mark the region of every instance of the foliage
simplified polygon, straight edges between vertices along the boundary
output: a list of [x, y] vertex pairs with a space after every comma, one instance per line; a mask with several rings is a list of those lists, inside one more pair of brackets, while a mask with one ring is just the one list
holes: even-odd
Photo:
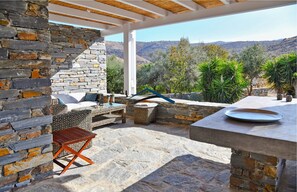
[[178, 46], [170, 48], [167, 54], [165, 66], [166, 72], [164, 75], [164, 80], [168, 86], [169, 91], [175, 93], [180, 93], [192, 91], [194, 88], [198, 78], [197, 67], [197, 62], [194, 58], [193, 49], [189, 43], [188, 39], [182, 38], [179, 43]]
[[282, 93], [285, 92], [289, 94], [293, 94], [296, 98], [297, 81], [296, 77], [297, 69], [296, 53], [292, 53], [290, 54], [285, 54], [278, 57], [272, 60], [269, 60], [263, 67], [264, 72], [264, 76], [267, 78], [268, 82], [272, 84], [272, 88], [274, 88], [278, 93]]
[[162, 93], [165, 92], [166, 87], [163, 80], [163, 77], [166, 72], [165, 65], [164, 65], [166, 57], [166, 54], [162, 52], [156, 52], [153, 57], [153, 63], [147, 64], [142, 65], [137, 71], [137, 88], [139, 92], [145, 88], [149, 88], [157, 91]]
[[227, 59], [229, 54], [229, 52], [220, 46], [218, 45], [212, 44], [208, 44], [210, 45], [205, 45], [203, 46], [203, 50], [205, 51], [208, 58], [208, 59], [212, 60], [218, 58], [223, 59]]
[[182, 38], [177, 46], [171, 47], [166, 53], [162, 52], [158, 52], [154, 54], [153, 63], [144, 65], [141, 67], [137, 73], [138, 85], [138, 91], [146, 87], [150, 87], [157, 91], [161, 93], [180, 93], [194, 91], [197, 83], [198, 75], [197, 64], [208, 59], [201, 47], [191, 47], [188, 39]]
[[251, 95], [253, 88], [253, 81], [254, 79], [259, 77], [261, 72], [261, 68], [263, 64], [264, 64], [266, 60], [264, 48], [260, 45], [259, 44], [255, 44], [255, 45], [245, 48], [240, 54], [238, 60], [240, 62], [243, 64], [243, 70], [245, 78], [249, 81], [249, 87], [247, 88], [248, 92], [248, 95]]
[[240, 99], [243, 93], [243, 88], [247, 85], [243, 77], [243, 69], [242, 65], [235, 61], [229, 61], [217, 58], [199, 65], [199, 69], [201, 73], [200, 77], [199, 86], [202, 92], [205, 101], [214, 102], [228, 103], [232, 103]]
[[123, 92], [124, 82], [124, 75], [123, 62], [120, 61], [117, 57], [113, 55], [113, 56], [107, 58], [107, 70], [106, 68], [107, 74], [107, 92], [112, 93], [112, 92], [117, 93], [121, 93]]

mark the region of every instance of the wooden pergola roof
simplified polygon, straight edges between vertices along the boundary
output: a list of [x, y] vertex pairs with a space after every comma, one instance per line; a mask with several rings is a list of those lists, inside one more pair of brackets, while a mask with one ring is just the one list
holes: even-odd
[[129, 30], [133, 30], [175, 23], [188, 21], [233, 14], [251, 11], [271, 8], [288, 5], [297, 3], [295, 0], [50, 0], [49, 9], [49, 17], [51, 21], [67, 23], [100, 29], [103, 36], [120, 33], [129, 28]]

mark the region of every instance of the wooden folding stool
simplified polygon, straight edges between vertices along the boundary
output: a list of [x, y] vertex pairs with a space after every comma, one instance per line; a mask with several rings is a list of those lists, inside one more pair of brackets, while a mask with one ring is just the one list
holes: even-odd
[[[97, 135], [93, 133], [85, 130], [78, 127], [71, 127], [73, 128], [68, 128], [63, 130], [55, 131], [53, 133], [53, 143], [59, 146], [60, 146], [59, 150], [55, 153], [53, 158], [55, 163], [63, 168], [62, 172], [59, 174], [62, 174], [67, 171], [69, 167], [73, 164], [77, 157], [79, 157], [87, 162], [91, 164], [95, 163], [90, 159], [80, 153], [88, 146], [88, 145], [91, 141], [91, 140]], [[63, 150], [67, 151], [73, 154], [74, 154], [74, 156], [71, 160], [66, 166], [56, 160], [59, 155]], [[74, 144], [82, 141], [86, 141], [79, 151], [76, 151], [69, 147], [70, 144]]]

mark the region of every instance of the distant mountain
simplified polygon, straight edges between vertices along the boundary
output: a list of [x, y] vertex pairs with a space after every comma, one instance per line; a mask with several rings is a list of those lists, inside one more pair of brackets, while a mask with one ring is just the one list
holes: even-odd
[[273, 55], [275, 56], [287, 53], [293, 52], [297, 52], [297, 36], [290, 38], [286, 38], [280, 41], [280, 42], [267, 47], [267, 51]]
[[[239, 53], [245, 48], [252, 45], [257, 44], [261, 44], [267, 51], [268, 55], [273, 56], [277, 56], [285, 53], [296, 52], [297, 46], [297, 36], [294, 37], [269, 41], [245, 41], [229, 42], [217, 41], [219, 42], [205, 43], [206, 44], [213, 44], [220, 45], [231, 53]], [[157, 51], [166, 51], [172, 46], [176, 46], [180, 41], [154, 41], [152, 42], [137, 42], [136, 46], [137, 54], [137, 64], [149, 63], [151, 59], [151, 55]], [[107, 55], [115, 55], [120, 58], [123, 58], [123, 43], [119, 42], [113, 42], [107, 41], [106, 44], [107, 51]], [[198, 46], [204, 43], [195, 43], [191, 46]]]

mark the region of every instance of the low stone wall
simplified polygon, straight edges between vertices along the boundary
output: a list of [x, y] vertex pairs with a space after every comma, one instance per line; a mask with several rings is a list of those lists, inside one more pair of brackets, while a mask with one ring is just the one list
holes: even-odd
[[192, 92], [190, 93], [182, 93], [176, 94], [172, 93], [168, 94], [163, 94], [161, 95], [165, 96], [169, 98], [178, 99], [188, 100], [195, 101], [203, 101], [203, 96], [201, 92]]
[[52, 57], [51, 68], [52, 78], [51, 76], [52, 84], [52, 89], [53, 93], [89, 92], [97, 92], [106, 93], [106, 50], [104, 40], [100, 35], [100, 31], [96, 30], [77, 28], [69, 26], [54, 24], [50, 24], [51, 41], [50, 50]]
[[28, 0], [20, 1], [0, 1], [0, 191], [11, 191], [12, 188], [25, 186], [32, 182], [51, 177], [53, 166], [51, 123], [52, 119], [49, 108], [51, 102], [50, 73], [50, 62], [51, 58], [48, 49], [50, 41], [50, 35], [48, 32], [48, 12], [47, 8], [48, 0], [40, 0], [36, 1]]
[[[203, 96], [201, 92], [191, 92], [193, 93], [188, 93], [176, 94], [172, 93], [168, 94], [163, 94], [163, 96], [165, 96], [169, 98], [180, 99], [196, 101], [203, 101]], [[268, 96], [270, 89], [265, 87], [263, 88], [254, 88], [252, 92], [252, 95], [255, 96]], [[244, 97], [248, 95], [247, 92], [247, 90], [245, 90], [244, 95]]]
[[[217, 103], [203, 102], [199, 102], [186, 100], [174, 99], [176, 103], [172, 104], [162, 99], [157, 98], [153, 99], [149, 99], [145, 101], [150, 102], [158, 103], [156, 117], [156, 122], [159, 123], [170, 124], [189, 125], [197, 121], [218, 111], [228, 106], [228, 104]], [[140, 97], [133, 99], [129, 99], [127, 100], [125, 96], [116, 96], [116, 102], [123, 103], [127, 105], [127, 115], [133, 118], [134, 114], [134, 105]]]

